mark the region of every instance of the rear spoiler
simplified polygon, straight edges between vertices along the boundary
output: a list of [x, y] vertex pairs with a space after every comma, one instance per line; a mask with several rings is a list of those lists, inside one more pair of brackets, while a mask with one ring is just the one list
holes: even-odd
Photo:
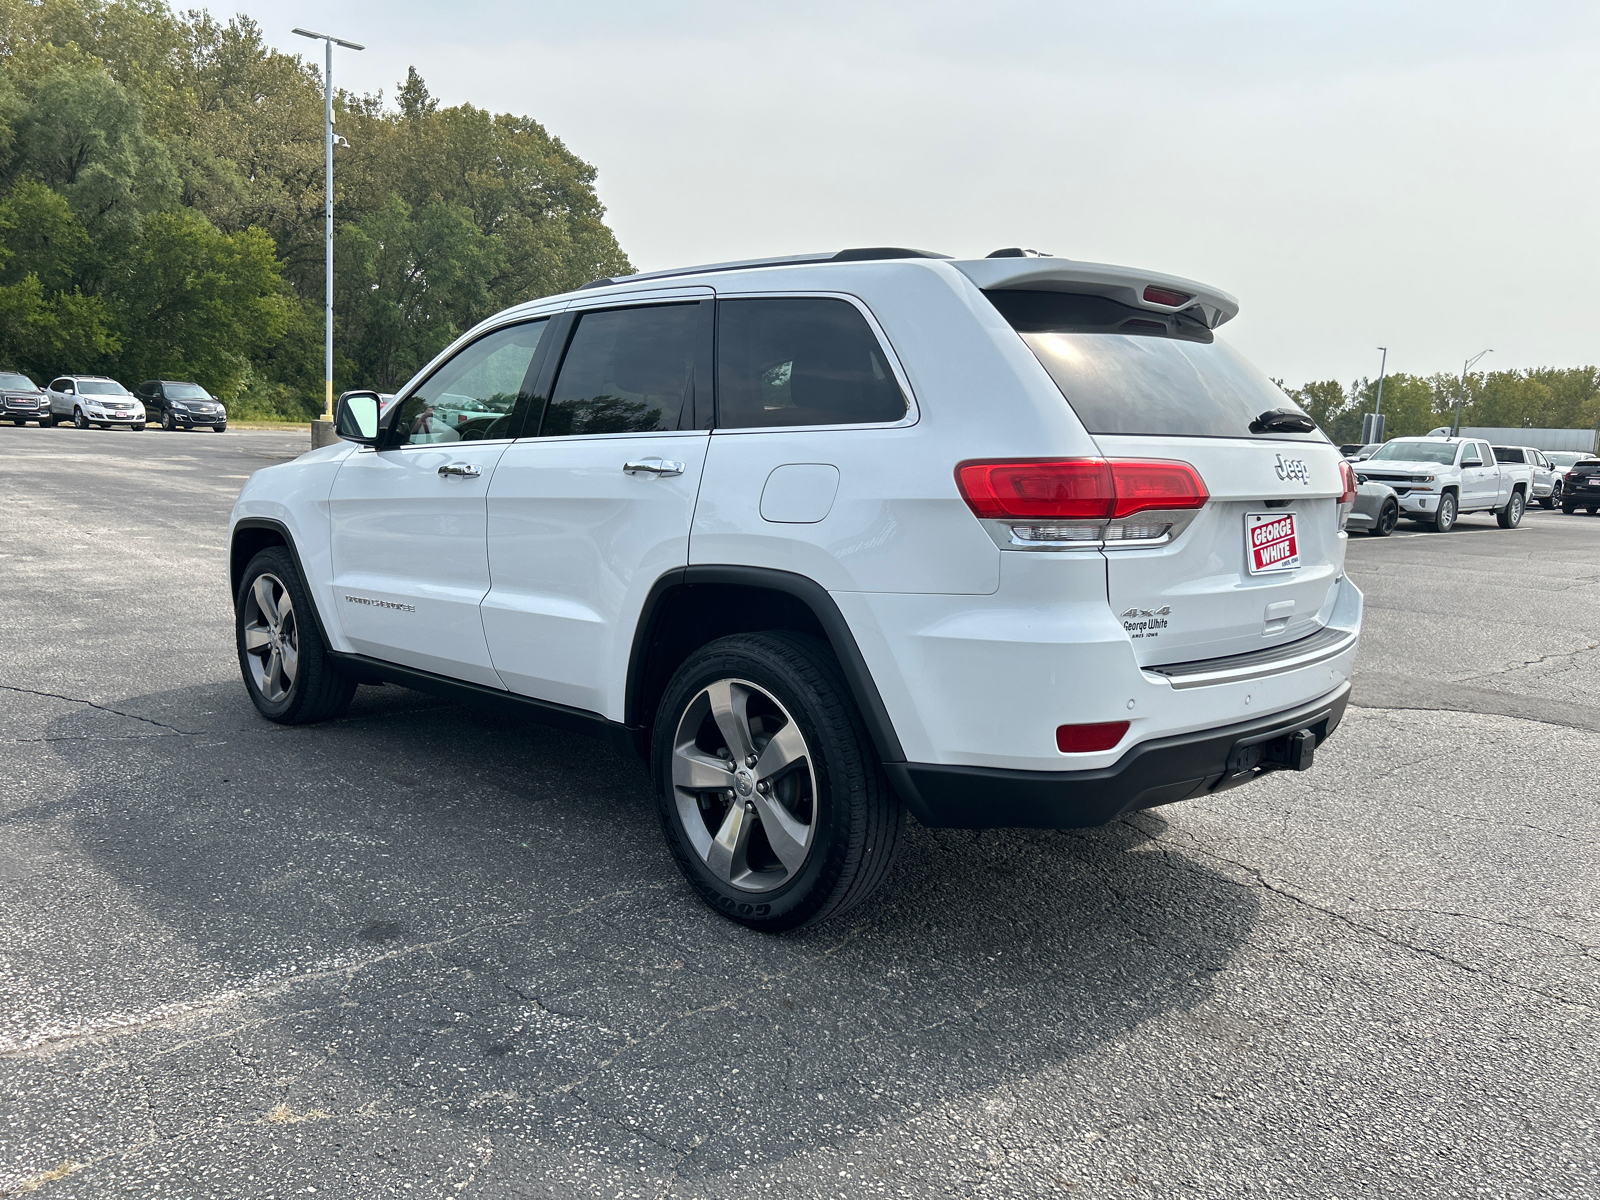
[[1232, 295], [1193, 281], [1169, 275], [1119, 266], [1046, 257], [1008, 257], [951, 261], [952, 265], [982, 290], [1015, 290], [1056, 291], [1104, 296], [1129, 306], [1167, 313], [1181, 312], [1214, 329], [1238, 314], [1239, 303]]

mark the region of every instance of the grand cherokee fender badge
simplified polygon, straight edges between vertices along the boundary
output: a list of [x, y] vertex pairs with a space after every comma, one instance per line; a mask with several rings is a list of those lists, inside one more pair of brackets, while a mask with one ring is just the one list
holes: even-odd
[[345, 600], [350, 603], [406, 612], [416, 612], [413, 605], [345, 594]]
[[1168, 626], [1168, 618], [1172, 612], [1171, 605], [1166, 605], [1154, 610], [1133, 607], [1126, 610], [1121, 614], [1123, 626], [1132, 638], [1153, 638], [1159, 636], [1159, 632]]

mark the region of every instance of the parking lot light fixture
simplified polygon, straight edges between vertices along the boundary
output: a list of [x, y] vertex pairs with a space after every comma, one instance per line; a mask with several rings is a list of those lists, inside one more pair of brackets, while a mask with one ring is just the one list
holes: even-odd
[[1461, 410], [1464, 397], [1465, 378], [1472, 365], [1488, 354], [1494, 351], [1491, 349], [1485, 349], [1465, 361], [1460, 381], [1451, 432], [1452, 437], [1459, 436]]
[[297, 27], [292, 32], [297, 35], [325, 42], [325, 360], [325, 402], [323, 419], [331, 422], [333, 415], [333, 311], [334, 287], [333, 252], [333, 153], [335, 142], [333, 127], [333, 48], [335, 44], [351, 50], [362, 51], [365, 46], [329, 35]]

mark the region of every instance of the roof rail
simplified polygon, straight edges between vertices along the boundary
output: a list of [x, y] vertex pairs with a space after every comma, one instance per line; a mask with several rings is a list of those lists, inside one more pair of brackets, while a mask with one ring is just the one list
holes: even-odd
[[581, 285], [577, 290], [582, 290], [650, 280], [776, 266], [833, 262], [853, 262], [916, 258], [929, 259], [948, 259], [952, 256], [935, 252], [899, 247], [864, 247], [846, 249], [831, 253], [821, 252], [761, 259], [743, 260], [671, 269], [618, 277], [603, 277]]

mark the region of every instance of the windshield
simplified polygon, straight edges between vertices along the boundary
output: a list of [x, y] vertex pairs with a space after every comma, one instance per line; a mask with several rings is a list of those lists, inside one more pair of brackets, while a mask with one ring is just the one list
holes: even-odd
[[1554, 466], [1568, 468], [1587, 457], [1581, 453], [1571, 452], [1547, 452], [1546, 457]]
[[32, 391], [37, 390], [36, 385], [27, 377], [19, 373], [0, 372], [0, 388]]
[[131, 395], [121, 384], [111, 380], [97, 380], [77, 380], [77, 390], [79, 394], [90, 395], [125, 396]]
[[[1255, 438], [1326, 443], [1320, 431], [1293, 429], [1295, 415], [1309, 421], [1291, 399], [1267, 377], [1193, 318], [1127, 306], [1104, 297], [1051, 292], [1000, 290], [985, 293], [1042, 364], [1090, 433]], [[1258, 419], [1275, 412], [1290, 428], [1274, 427]]]
[[1438, 441], [1397, 441], [1384, 444], [1368, 461], [1402, 461], [1447, 465], [1454, 464], [1458, 444]]
[[206, 390], [198, 385], [190, 383], [174, 383], [164, 385], [164, 393], [167, 398], [177, 400], [208, 400], [212, 397]]

